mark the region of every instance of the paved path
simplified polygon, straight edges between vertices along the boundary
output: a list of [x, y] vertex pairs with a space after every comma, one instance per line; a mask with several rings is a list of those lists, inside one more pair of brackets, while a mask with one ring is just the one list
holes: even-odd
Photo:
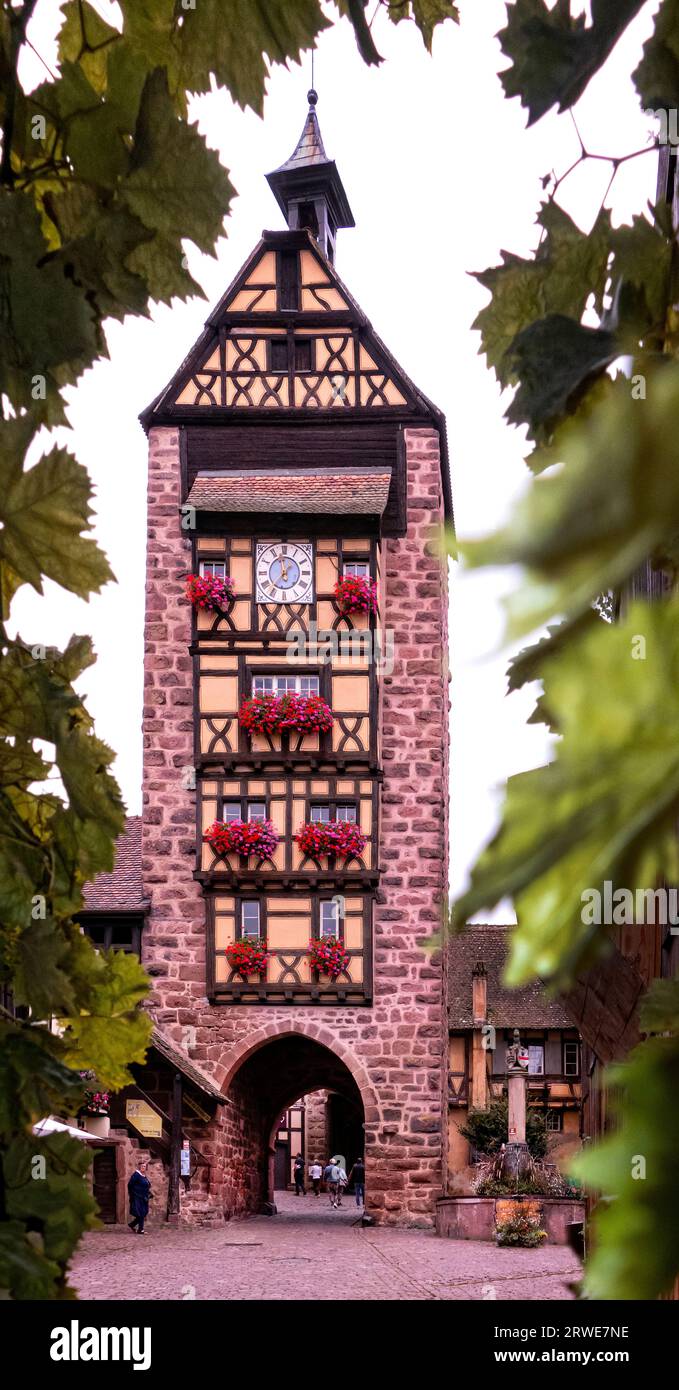
[[277, 1217], [253, 1217], [214, 1228], [152, 1228], [140, 1239], [121, 1226], [86, 1234], [73, 1265], [72, 1280], [83, 1299], [230, 1300], [330, 1300], [339, 1297], [354, 1300], [437, 1301], [480, 1299], [560, 1300], [572, 1298], [568, 1285], [580, 1276], [577, 1259], [566, 1247], [546, 1246], [539, 1250], [499, 1249], [492, 1243], [442, 1240], [427, 1232], [356, 1226], [356, 1205], [330, 1210], [326, 1199], [277, 1194]]

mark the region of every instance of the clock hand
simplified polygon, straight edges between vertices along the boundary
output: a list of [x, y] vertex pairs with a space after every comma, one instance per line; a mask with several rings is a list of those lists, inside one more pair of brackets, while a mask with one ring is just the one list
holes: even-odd
[[283, 582], [287, 582], [288, 575], [287, 566], [287, 562], [284, 556], [280, 558], [281, 572], [281, 577]]

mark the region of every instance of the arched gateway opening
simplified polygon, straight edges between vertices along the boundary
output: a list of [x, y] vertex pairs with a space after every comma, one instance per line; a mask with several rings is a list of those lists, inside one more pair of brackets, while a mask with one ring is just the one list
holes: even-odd
[[232, 1063], [222, 1084], [231, 1102], [226, 1120], [226, 1147], [224, 1155], [225, 1202], [227, 1210], [263, 1210], [266, 1203], [275, 1203], [276, 1186], [281, 1186], [281, 1166], [276, 1164], [276, 1140], [282, 1115], [305, 1095], [328, 1092], [332, 1120], [328, 1135], [329, 1144], [340, 1139], [359, 1151], [346, 1154], [351, 1160], [366, 1152], [365, 1125], [374, 1119], [372, 1092], [358, 1066], [318, 1040], [298, 1032], [287, 1033], [263, 1038]]

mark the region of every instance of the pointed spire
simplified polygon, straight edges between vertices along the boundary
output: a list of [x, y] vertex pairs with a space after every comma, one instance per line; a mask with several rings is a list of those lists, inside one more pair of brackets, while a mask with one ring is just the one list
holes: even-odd
[[313, 233], [325, 254], [333, 262], [336, 232], [339, 227], [353, 227], [355, 223], [347, 197], [334, 161], [328, 159], [321, 135], [316, 109], [318, 96], [313, 86], [308, 93], [309, 108], [301, 134], [293, 153], [284, 163], [266, 177], [291, 231], [305, 228]]

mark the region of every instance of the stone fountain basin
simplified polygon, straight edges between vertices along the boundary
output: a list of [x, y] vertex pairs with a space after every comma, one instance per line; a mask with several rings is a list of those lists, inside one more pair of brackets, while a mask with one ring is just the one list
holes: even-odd
[[494, 1241], [496, 1220], [503, 1221], [518, 1210], [528, 1208], [531, 1214], [538, 1217], [541, 1228], [547, 1232], [547, 1244], [568, 1245], [568, 1227], [574, 1223], [583, 1223], [585, 1218], [585, 1200], [566, 1198], [552, 1198], [529, 1194], [525, 1195], [493, 1197], [459, 1196], [441, 1198], [436, 1202], [435, 1223], [436, 1234], [441, 1237], [462, 1240]]

